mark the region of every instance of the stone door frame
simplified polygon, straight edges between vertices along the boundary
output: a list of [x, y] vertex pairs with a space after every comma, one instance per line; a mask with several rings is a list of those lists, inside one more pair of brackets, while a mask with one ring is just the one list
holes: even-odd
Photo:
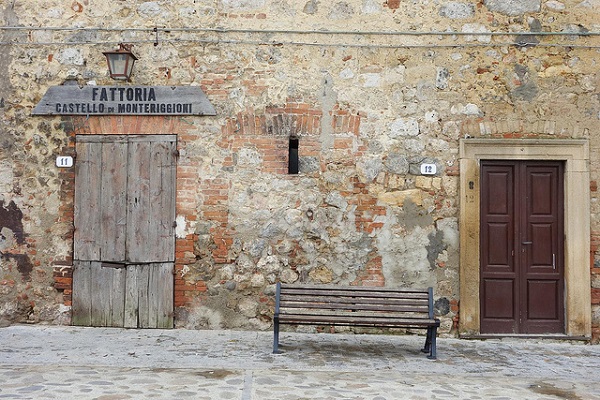
[[564, 187], [565, 273], [565, 326], [566, 336], [591, 338], [590, 243], [590, 205], [589, 144], [587, 140], [571, 139], [538, 140], [534, 139], [460, 139], [460, 313], [459, 334], [463, 336], [480, 335], [480, 180], [480, 160], [546, 160], [563, 161], [565, 165]]

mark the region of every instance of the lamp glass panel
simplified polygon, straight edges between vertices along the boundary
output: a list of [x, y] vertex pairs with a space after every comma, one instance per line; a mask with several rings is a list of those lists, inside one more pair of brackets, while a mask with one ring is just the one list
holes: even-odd
[[110, 66], [111, 71], [113, 75], [120, 76], [125, 76], [127, 66], [128, 56], [125, 54], [111, 54], [109, 58]]

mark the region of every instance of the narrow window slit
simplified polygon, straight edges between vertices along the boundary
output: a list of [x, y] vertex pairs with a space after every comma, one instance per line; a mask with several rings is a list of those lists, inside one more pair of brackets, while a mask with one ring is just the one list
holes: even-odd
[[288, 165], [288, 174], [299, 174], [299, 157], [298, 153], [299, 145], [299, 139], [295, 137], [290, 137], [289, 142]]

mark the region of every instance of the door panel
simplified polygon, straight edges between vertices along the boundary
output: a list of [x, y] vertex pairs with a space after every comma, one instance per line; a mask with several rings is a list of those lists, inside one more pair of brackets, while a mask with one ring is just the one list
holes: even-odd
[[512, 211], [512, 197], [513, 173], [512, 169], [505, 169], [499, 168], [489, 172], [487, 177], [489, 181], [489, 196], [487, 199], [487, 211], [490, 215], [494, 215], [497, 217], [510, 215]]
[[559, 318], [558, 300], [559, 296], [558, 297], [559, 290], [557, 282], [548, 280], [532, 280], [534, 279], [528, 281], [528, 318], [531, 320], [551, 320]]
[[529, 251], [530, 253], [530, 257], [528, 261], [529, 268], [532, 269], [547, 268], [552, 266], [552, 249], [540, 244], [552, 243], [553, 232], [553, 228], [552, 224], [543, 223], [545, 224], [532, 224], [531, 226], [529, 238], [532, 243]]
[[522, 242], [532, 242], [522, 248], [520, 262], [522, 271], [521, 276], [522, 285], [528, 289], [522, 293], [521, 329], [522, 333], [564, 333], [563, 239], [564, 235], [563, 224], [563, 163], [535, 163], [530, 162], [521, 164], [522, 178], [521, 192], [525, 193], [522, 209], [525, 213], [522, 217]]
[[91, 320], [92, 312], [91, 308], [92, 300], [92, 290], [91, 286], [92, 282], [91, 269], [91, 261], [74, 261], [73, 270], [73, 284], [72, 307], [72, 324], [79, 326], [91, 326]]
[[[131, 265], [127, 266], [127, 281], [125, 294], [126, 298], [125, 305], [125, 327], [153, 328], [173, 328], [173, 302], [172, 281], [174, 270], [173, 262], [157, 263]], [[152, 290], [146, 290], [149, 286]]]
[[564, 333], [563, 234], [563, 165], [558, 162], [509, 161], [484, 161], [481, 166], [481, 333]]
[[115, 136], [111, 142], [106, 142], [96, 137], [88, 136], [78, 139], [76, 146], [77, 156], [75, 170], [76, 174], [75, 185], [75, 218], [76, 227], [74, 235], [74, 260], [90, 260], [121, 261], [125, 260], [126, 195], [127, 177], [127, 144], [122, 136]]
[[176, 179], [176, 141], [174, 135], [131, 136], [115, 135], [86, 135], [77, 137], [77, 156], [76, 173], [73, 311], [73, 324], [89, 326], [115, 326], [157, 328], [170, 328], [173, 324], [173, 281], [175, 242], [174, 232]]
[[101, 200], [102, 186], [100, 179], [102, 175], [102, 148], [97, 146], [91, 146], [77, 142], [76, 147], [77, 156], [75, 168], [76, 173], [75, 190], [74, 219], [76, 223], [76, 228], [74, 234], [74, 260], [101, 260], [101, 245], [99, 241], [103, 237], [98, 232], [102, 216], [100, 211], [102, 202]]
[[516, 294], [519, 290], [519, 281], [515, 272], [514, 255], [515, 227], [514, 208], [515, 192], [515, 166], [502, 164], [482, 165], [481, 228], [481, 283], [480, 292], [483, 300], [481, 304], [481, 333], [498, 332], [515, 332], [517, 328], [518, 303]]
[[514, 279], [484, 279], [484, 290], [486, 294], [486, 300], [483, 314], [485, 318], [505, 319], [514, 320], [514, 304], [512, 300], [514, 297]]
[[133, 140], [129, 146], [129, 176], [136, 178], [129, 181], [128, 215], [128, 261], [135, 263], [140, 263], [162, 261], [174, 261], [174, 234], [175, 208], [173, 192], [175, 194], [175, 142], [145, 141]]
[[102, 327], [118, 327], [122, 326], [124, 307], [125, 270], [121, 268], [115, 268], [114, 264], [97, 261], [75, 261], [73, 275], [73, 301], [72, 308], [74, 325]]
[[488, 254], [487, 264], [489, 268], [498, 271], [503, 268], [508, 271], [510, 270], [512, 255], [511, 257], [509, 244], [512, 236], [510, 230], [510, 225], [506, 223], [490, 223], [488, 226], [488, 234], [490, 238], [493, 238], [495, 245], [490, 247]]

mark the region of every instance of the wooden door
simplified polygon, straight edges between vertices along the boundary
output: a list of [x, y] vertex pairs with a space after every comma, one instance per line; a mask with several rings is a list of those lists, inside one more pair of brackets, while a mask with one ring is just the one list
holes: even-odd
[[73, 294], [73, 324], [87, 326], [108, 326], [154, 328], [171, 328], [173, 324], [173, 295], [175, 199], [176, 139], [174, 135], [131, 136], [111, 135], [78, 135], [76, 141], [75, 215]]
[[564, 333], [563, 202], [563, 164], [559, 162], [509, 161], [487, 161], [481, 163], [481, 287], [481, 333], [508, 333], [527, 334]]

